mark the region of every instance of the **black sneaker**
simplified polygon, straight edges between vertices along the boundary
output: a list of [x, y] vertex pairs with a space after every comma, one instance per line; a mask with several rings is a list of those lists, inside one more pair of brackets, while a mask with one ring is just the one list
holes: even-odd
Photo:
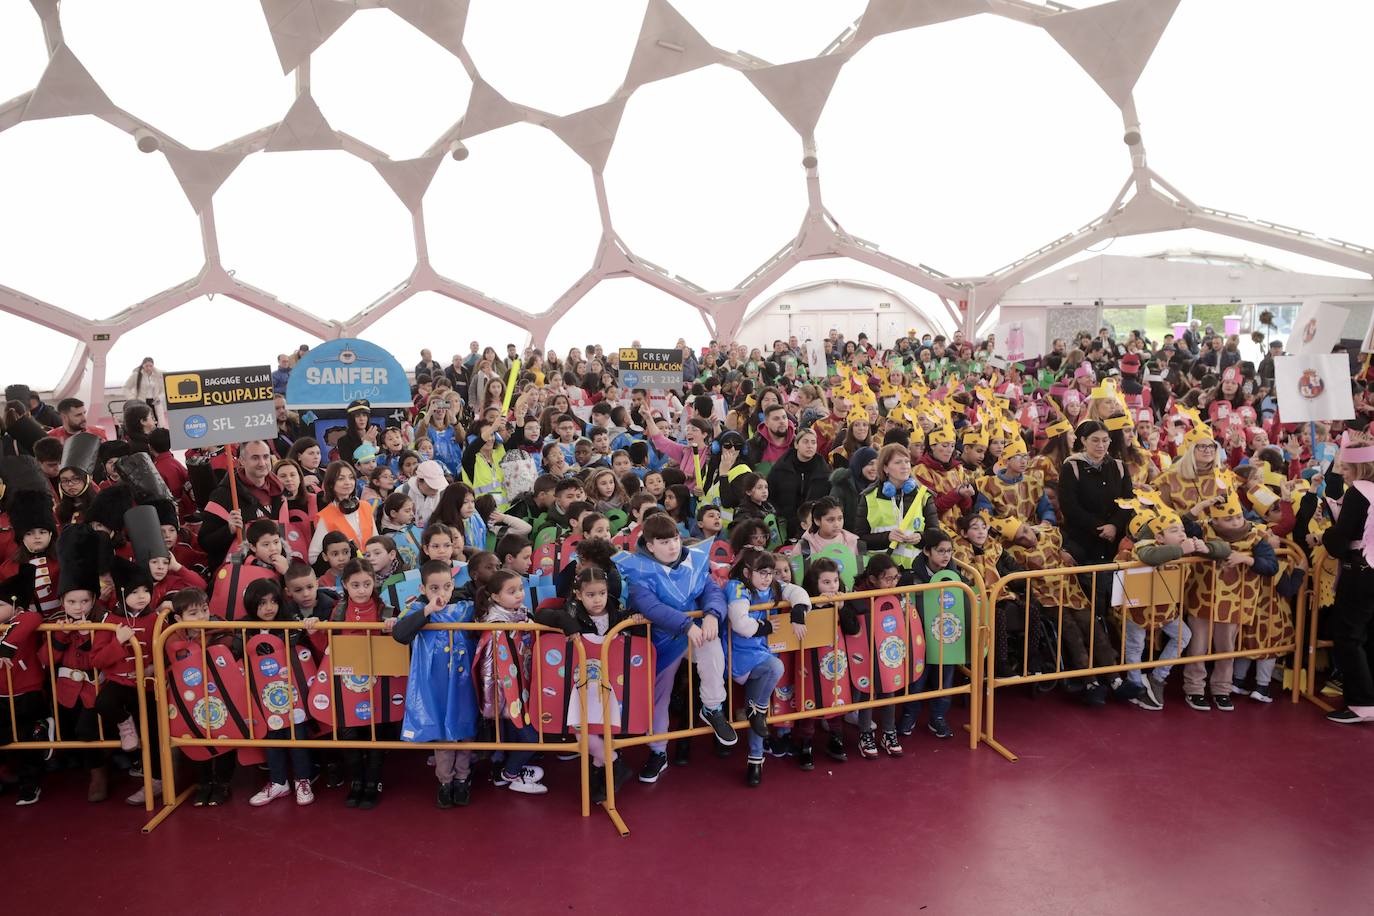
[[932, 719], [928, 724], [928, 730], [936, 737], [940, 739], [948, 739], [953, 737], [953, 732], [945, 719]]
[[1098, 707], [1105, 706], [1107, 699], [1107, 689], [1097, 682], [1094, 682], [1087, 685], [1080, 694], [1080, 700], [1084, 705], [1092, 707]]
[[224, 805], [228, 800], [230, 796], [230, 786], [226, 783], [214, 783], [207, 805], [210, 807], [216, 807]]
[[911, 713], [904, 713], [898, 724], [898, 731], [903, 737], [910, 736], [914, 733], [917, 723], [915, 715]]
[[606, 768], [592, 764], [589, 769], [590, 800], [592, 804], [599, 804], [606, 801], [607, 797], [606, 784]]
[[1216, 695], [1212, 698], [1218, 711], [1229, 712], [1234, 711], [1234, 705], [1229, 695]]
[[1211, 707], [1206, 695], [1194, 694], [1185, 694], [1185, 703], [1193, 710], [1205, 712], [1210, 711]]
[[796, 752], [797, 761], [800, 769], [804, 771], [810, 771], [814, 769], [814, 754], [812, 744], [808, 739], [800, 745]]
[[[718, 706], [713, 709], [702, 708], [699, 713], [699, 718], [713, 729], [717, 742], [727, 747], [733, 746], [738, 742], [738, 737], [723, 707]], [[766, 737], [766, 727], [763, 733]]]
[[363, 792], [361, 799], [358, 803], [359, 810], [370, 810], [376, 806], [379, 802], [383, 784], [379, 783], [370, 783], [365, 786]]
[[345, 778], [340, 766], [334, 762], [325, 766], [324, 780], [326, 788], [337, 788], [345, 785]]
[[877, 758], [879, 752], [875, 738], [875, 734], [873, 730], [860, 732], [858, 743], [859, 750], [861, 758], [873, 759]]
[[1338, 724], [1359, 724], [1374, 721], [1374, 719], [1363, 717], [1349, 708], [1342, 710], [1332, 711], [1326, 715], [1326, 719], [1331, 722]]
[[883, 732], [879, 739], [879, 745], [882, 751], [891, 757], [901, 757], [904, 753], [903, 749], [900, 744], [896, 730]]
[[746, 785], [751, 788], [758, 787], [761, 783], [763, 764], [761, 757], [757, 759], [752, 757], [748, 759], [746, 770]]
[[641, 769], [638, 776], [639, 782], [652, 784], [657, 782], [662, 773], [666, 770], [668, 762], [666, 753], [658, 752], [651, 752]]
[[438, 787], [436, 799], [436, 805], [439, 809], [444, 810], [451, 809], [453, 805], [452, 789], [453, 783], [440, 783]]
[[751, 729], [755, 734], [762, 738], [768, 738], [769, 734], [769, 729], [767, 718], [769, 711], [768, 707], [759, 707], [752, 704], [749, 705], [748, 721]]
[[193, 807], [204, 807], [208, 805], [214, 788], [214, 784], [208, 782], [199, 785], [192, 802]]
[[831, 734], [828, 739], [825, 748], [825, 753], [833, 760], [837, 762], [847, 762], [847, 755], [842, 736], [838, 734]]
[[459, 807], [466, 807], [470, 804], [472, 781], [470, 775], [467, 779], [459, 780], [454, 780], [451, 784], [451, 795], [454, 806]]
[[767, 753], [771, 756], [781, 758], [789, 757], [794, 755], [795, 749], [793, 745], [789, 734], [779, 734], [774, 736], [766, 742], [766, 747]]
[[1156, 697], [1153, 691], [1149, 690], [1144, 690], [1141, 695], [1130, 700], [1130, 702], [1138, 707], [1148, 711], [1162, 711], [1163, 706]]
[[727, 758], [732, 754], [732, 746], [728, 746], [717, 741], [712, 740], [715, 756], [722, 759]]
[[675, 741], [674, 757], [673, 764], [679, 766], [685, 766], [689, 764], [690, 760], [690, 738], [683, 738]]
[[19, 795], [15, 803], [16, 806], [29, 806], [35, 804], [39, 801], [41, 794], [41, 788], [35, 785], [27, 785], [21, 787], [19, 791]]
[[1130, 679], [1122, 678], [1119, 683], [1113, 685], [1112, 691], [1113, 695], [1117, 700], [1130, 703], [1146, 693], [1144, 687], [1129, 680]]
[[629, 780], [632, 774], [631, 768], [621, 759], [617, 759], [612, 766], [612, 777], [616, 791], [619, 791], [624, 784]]
[[[55, 739], [56, 734], [55, 727], [55, 718], [48, 716], [36, 722], [32, 737], [33, 741], [51, 744]], [[52, 760], [56, 749], [50, 746], [39, 752], [45, 762]]]
[[345, 807], [350, 808], [354, 808], [358, 807], [363, 797], [364, 789], [363, 785], [361, 781], [353, 781], [345, 800]]

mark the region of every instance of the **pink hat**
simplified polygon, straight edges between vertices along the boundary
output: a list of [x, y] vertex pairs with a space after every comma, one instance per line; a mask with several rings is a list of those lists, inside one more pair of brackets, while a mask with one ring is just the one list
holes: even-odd
[[415, 470], [415, 477], [422, 481], [432, 489], [441, 490], [447, 486], [447, 481], [442, 466], [436, 460], [428, 460], [419, 463]]
[[1354, 464], [1374, 462], [1374, 445], [1369, 444], [1363, 445], [1354, 443], [1351, 438], [1350, 431], [1346, 430], [1342, 435], [1338, 459], [1347, 464]]
[[1084, 378], [1095, 379], [1096, 375], [1092, 366], [1089, 363], [1085, 362], [1079, 365], [1074, 374], [1075, 378]]

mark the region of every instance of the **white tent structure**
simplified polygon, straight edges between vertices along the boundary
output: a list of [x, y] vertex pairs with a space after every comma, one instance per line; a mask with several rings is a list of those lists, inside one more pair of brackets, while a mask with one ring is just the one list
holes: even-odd
[[840, 331], [848, 341], [862, 334], [876, 345], [880, 343], [890, 346], [914, 327], [919, 333], [940, 333], [952, 330], [949, 320], [937, 314], [930, 314], [895, 290], [872, 283], [850, 279], [828, 279], [814, 281], [789, 288], [769, 297], [747, 316], [735, 338], [742, 344], [769, 352], [773, 341], [797, 337], [799, 342], [824, 337], [832, 328]]
[[[734, 338], [751, 307], [805, 261], [845, 257], [923, 292], [926, 308], [971, 332], [1020, 283], [1113, 239], [1178, 230], [1202, 231], [1374, 276], [1374, 242], [1374, 196], [1363, 113], [1371, 103], [1363, 53], [1374, 15], [1358, 0], [1290, 4], [1268, 0], [1115, 0], [1082, 8], [1023, 0], [769, 0], [740, 5], [693, 0], [619, 0], [584, 4], [514, 0], [270, 0], [189, 4], [179, 0], [14, 0], [0, 8], [0, 98], [0, 171], [0, 328], [23, 345], [12, 373], [73, 347], [55, 391], [91, 400], [159, 340], [152, 327], [196, 336], [198, 364], [228, 364], [231, 323], [266, 362], [286, 326], [307, 339], [393, 335], [411, 348], [504, 337], [563, 347], [617, 329], [627, 337]], [[1219, 209], [1277, 200], [1283, 224]], [[1320, 216], [1322, 234], [1292, 227], [1303, 214]]]

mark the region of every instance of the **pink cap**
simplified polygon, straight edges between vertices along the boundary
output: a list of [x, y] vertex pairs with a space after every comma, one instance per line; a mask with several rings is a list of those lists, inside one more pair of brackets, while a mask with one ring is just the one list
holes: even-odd
[[1353, 443], [1348, 430], [1342, 434], [1338, 459], [1347, 464], [1354, 464], [1374, 462], [1374, 445], [1367, 444], [1363, 445]]

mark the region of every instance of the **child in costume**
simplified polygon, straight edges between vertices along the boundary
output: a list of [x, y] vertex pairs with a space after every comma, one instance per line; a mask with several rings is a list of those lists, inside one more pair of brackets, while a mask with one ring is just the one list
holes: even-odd
[[994, 473], [981, 480], [981, 490], [991, 504], [991, 515], [1014, 518], [1033, 524], [1040, 522], [1055, 523], [1056, 519], [1044, 491], [1044, 480], [1042, 472], [1028, 472], [1029, 459], [1024, 440], [1018, 436], [1010, 440]]
[[[292, 794], [293, 784], [289, 782], [289, 771], [295, 770], [294, 793], [297, 806], [309, 806], [314, 800], [311, 779], [313, 775], [313, 760], [309, 749], [297, 746], [288, 748], [268, 747], [266, 751], [269, 779], [267, 784], [248, 801], [251, 806], [260, 807]], [[290, 616], [280, 585], [273, 579], [260, 579], [248, 584], [244, 594], [245, 619], [264, 622], [299, 619]], [[307, 630], [264, 629], [257, 632], [274, 636], [282, 641], [288, 656], [292, 655], [301, 647], [307, 647], [315, 655], [310, 633], [319, 621], [316, 617], [303, 618]], [[304, 739], [308, 737], [308, 729], [304, 722], [292, 722], [280, 728], [267, 731], [265, 737], [274, 740]], [[302, 684], [292, 684], [293, 689], [304, 693], [309, 686]], [[244, 630], [245, 639], [258, 634], [251, 630]]]
[[[235, 750], [231, 748], [220, 749], [206, 748], [213, 756], [206, 760], [190, 761], [198, 788], [192, 802], [194, 807], [219, 806], [228, 801], [236, 761]], [[239, 631], [224, 629], [193, 629], [178, 631], [165, 645], [169, 658], [175, 658], [174, 654], [181, 645], [189, 645], [193, 652], [201, 649], [203, 633], [205, 649], [219, 644], [228, 647], [234, 658], [242, 660], [243, 640]], [[173, 622], [203, 623], [218, 619], [211, 616], [208, 597], [203, 589], [192, 587], [179, 590], [171, 596]]]
[[324, 570], [320, 577], [320, 585], [336, 591], [342, 591], [342, 582], [340, 575], [344, 568], [357, 554], [356, 548], [344, 533], [335, 531], [327, 533], [322, 541], [321, 556], [324, 562]]
[[[382, 622], [386, 625], [382, 632], [390, 633], [396, 625], [395, 611], [377, 597], [374, 577], [370, 566], [362, 559], [354, 558], [344, 566], [340, 575], [344, 593], [330, 617], [335, 622], [360, 623]], [[345, 801], [345, 807], [370, 810], [380, 801], [385, 750], [373, 748], [368, 750], [350, 749], [345, 751], [344, 760], [350, 785]], [[346, 726], [339, 729], [340, 738], [346, 740], [371, 740], [375, 729], [375, 740], [398, 740], [401, 723], [377, 723], [367, 726]], [[352, 635], [376, 635], [376, 630], [357, 630]]]
[[29, 564], [33, 569], [33, 591], [32, 602], [41, 617], [47, 618], [61, 608], [61, 599], [58, 593], [59, 569], [56, 538], [57, 526], [51, 493], [32, 490], [21, 490], [10, 495], [8, 512], [11, 526], [19, 541], [14, 560], [18, 565]]
[[[653, 625], [649, 634], [656, 650], [653, 733], [668, 731], [668, 708], [676, 673], [691, 643], [700, 690], [700, 719], [712, 728], [718, 743], [732, 747], [738, 740], [725, 709], [725, 662], [719, 627], [727, 619], [723, 591], [710, 575], [709, 541], [685, 550], [675, 523], [667, 515], [657, 514], [645, 516], [638, 551], [616, 555], [615, 562], [629, 585], [629, 608], [647, 618]], [[650, 754], [639, 774], [640, 782], [655, 783], [667, 766], [666, 740], [651, 742]], [[705, 612], [700, 620], [688, 617], [686, 613], [698, 610]]]
[[911, 471], [915, 479], [932, 493], [941, 524], [948, 530], [952, 530], [961, 516], [974, 508], [978, 494], [968, 473], [954, 457], [955, 432], [951, 424], [945, 424], [930, 431], [925, 437], [926, 448], [920, 460]]
[[[483, 635], [476, 651], [476, 669], [480, 676], [479, 698], [482, 715], [496, 723], [502, 741], [536, 743], [540, 737], [529, 720], [528, 709], [533, 640], [530, 631], [508, 631], [489, 631]], [[492, 623], [523, 623], [529, 620], [524, 582], [520, 576], [508, 570], [497, 570], [476, 590], [478, 621]], [[508, 751], [493, 784], [525, 794], [545, 794], [548, 788], [542, 783], [543, 768], [529, 764], [535, 752], [527, 750]]]
[[[1235, 650], [1240, 629], [1253, 624], [1263, 588], [1261, 580], [1271, 578], [1278, 573], [1278, 559], [1263, 527], [1252, 523], [1245, 518], [1234, 490], [1229, 490], [1224, 501], [1210, 507], [1208, 528], [1210, 536], [1226, 543], [1231, 551], [1220, 568], [1194, 567], [1185, 584], [1187, 622], [1192, 636], [1185, 653], [1187, 657]], [[1191, 709], [1207, 712], [1211, 707], [1203, 688], [1210, 687], [1211, 699], [1218, 710], [1228, 712], [1234, 709], [1231, 697], [1233, 660], [1223, 658], [1214, 661], [1209, 681], [1204, 662], [1189, 662], [1183, 669], [1185, 699]]]
[[[1224, 541], [1187, 537], [1181, 516], [1159, 501], [1140, 494], [1135, 500], [1118, 501], [1121, 506], [1135, 510], [1128, 527], [1128, 538], [1123, 539], [1117, 559], [1123, 561], [1133, 558], [1151, 566], [1160, 566], [1188, 556], [1200, 556], [1223, 561], [1230, 553], [1230, 547]], [[1123, 661], [1128, 664], [1142, 661], [1147, 641], [1154, 641], [1156, 631], [1163, 633], [1168, 641], [1155, 659], [1176, 659], [1189, 644], [1192, 634], [1181, 619], [1180, 596], [1170, 596], [1175, 600], [1149, 607], [1130, 607], [1125, 626]], [[1173, 666], [1161, 666], [1151, 670], [1149, 677], [1142, 677], [1140, 669], [1127, 671], [1127, 678], [1144, 690], [1130, 702], [1147, 711], [1159, 711], [1163, 708], [1165, 684]]]
[[[406, 715], [401, 732], [402, 741], [467, 741], [475, 736], [479, 710], [471, 669], [476, 650], [476, 635], [468, 631], [423, 630], [426, 623], [472, 623], [474, 610], [473, 602], [456, 600], [451, 567], [442, 560], [428, 560], [420, 568], [423, 593], [406, 607], [391, 634], [396, 641], [412, 646]], [[471, 797], [471, 750], [434, 750], [435, 775], [439, 783], [436, 802], [438, 808], [467, 807]]]
[[[978, 571], [988, 595], [1002, 577], [1023, 570], [1002, 544], [1013, 539], [1024, 522], [1015, 517], [993, 517], [984, 512], [966, 514], [958, 522], [958, 536], [954, 542], [954, 560]], [[1019, 651], [1013, 659], [1011, 651], [1013, 633], [1017, 635], [1016, 645], [1023, 646], [1026, 630], [1036, 625], [1039, 609], [1034, 601], [1030, 602], [1028, 615], [1025, 597], [1026, 582], [1015, 582], [1011, 590], [1004, 590], [995, 608], [997, 641], [993, 653], [998, 677], [1010, 677], [1020, 672]], [[991, 536], [994, 528], [1001, 538]]]
[[[895, 724], [895, 706], [885, 705], [877, 708], [878, 727], [881, 731], [881, 737], [875, 740], [874, 708], [866, 708], [858, 711], [859, 751], [862, 758], [875, 759], [880, 749], [889, 756], [898, 757], [903, 755]], [[891, 555], [873, 554], [855, 584], [854, 589], [859, 592], [894, 588], [899, 584], [902, 572]], [[861, 618], [871, 623], [871, 599], [859, 598], [847, 601], [839, 610], [840, 629], [847, 637], [858, 637], [863, 631]], [[867, 668], [869, 680], [877, 676], [872, 659], [876, 647], [866, 642], [858, 653], [869, 657]], [[874, 688], [870, 686], [865, 687], [861, 680], [855, 683], [854, 699], [859, 702], [867, 701]], [[857, 661], [854, 652], [850, 652], [850, 672], [854, 675]], [[877, 690], [876, 696], [881, 698], [894, 695]]]
[[731, 674], [736, 682], [744, 685], [747, 699], [750, 730], [748, 737], [749, 750], [746, 769], [746, 785], [756, 787], [761, 783], [765, 740], [769, 736], [767, 719], [774, 689], [784, 670], [783, 662], [768, 648], [768, 636], [772, 631], [771, 610], [751, 610], [752, 605], [786, 601], [791, 604], [790, 615], [794, 635], [801, 641], [806, 631], [806, 614], [810, 607], [809, 595], [797, 585], [778, 583], [774, 554], [754, 548], [746, 548], [731, 570], [725, 590], [730, 628]]
[[422, 532], [414, 525], [415, 515], [414, 501], [407, 493], [391, 493], [382, 504], [380, 511], [379, 534], [391, 537], [399, 554], [408, 568], [414, 568], [420, 561], [421, 538]]
[[[56, 672], [57, 716], [61, 734], [78, 741], [95, 741], [100, 739], [99, 718], [94, 709], [97, 689], [91, 656], [94, 642], [94, 630], [57, 632], [39, 649], [43, 664]], [[64, 554], [62, 578], [58, 589], [62, 602], [62, 613], [56, 622], [78, 624], [91, 620], [99, 585], [93, 559]], [[89, 772], [87, 801], [98, 802], [108, 799], [108, 773], [104, 766], [104, 754], [98, 748], [71, 752], [78, 755], [82, 767]]]
[[[43, 617], [32, 609], [34, 567], [24, 562], [16, 575], [0, 584], [0, 710], [0, 748], [15, 742], [29, 740], [37, 725], [51, 714], [44, 688], [45, 679], [39, 655], [43, 640], [38, 630]], [[12, 758], [18, 779], [18, 806], [32, 805], [40, 799], [45, 753], [40, 750], [14, 752], [4, 755]]]
[[[928, 583], [938, 573], [947, 571], [959, 574], [953, 563], [954, 547], [951, 537], [939, 529], [926, 530], [922, 543], [922, 551], [913, 564], [912, 571], [916, 583]], [[934, 657], [928, 657], [920, 675], [911, 683], [911, 692], [918, 693], [928, 689], [949, 689], [952, 685], [957, 665], [939, 662], [938, 652]], [[952, 702], [949, 696], [931, 699], [928, 730], [938, 738], [947, 739], [954, 736], [946, 718]], [[923, 700], [915, 700], [904, 705], [901, 730], [907, 734], [914, 730]], [[923, 631], [928, 632], [923, 612], [921, 616]]]

